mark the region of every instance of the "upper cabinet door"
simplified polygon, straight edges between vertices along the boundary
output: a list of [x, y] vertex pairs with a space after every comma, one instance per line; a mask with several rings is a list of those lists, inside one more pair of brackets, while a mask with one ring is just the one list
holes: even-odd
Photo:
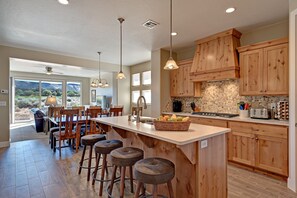
[[263, 92], [262, 82], [263, 74], [263, 52], [262, 48], [257, 50], [248, 51], [241, 53], [240, 54], [240, 94], [243, 95], [258, 95], [259, 93]]
[[190, 76], [191, 64], [188, 64], [183, 66], [183, 96], [194, 96], [194, 83], [190, 80]]
[[170, 71], [170, 86], [171, 92], [170, 92], [172, 97], [193, 97], [194, 95], [194, 84], [190, 79], [190, 72], [192, 64], [192, 60], [184, 60], [178, 62], [179, 69], [174, 70]]
[[264, 66], [263, 78], [264, 92], [269, 94], [271, 95], [275, 94], [276, 95], [284, 95], [288, 94], [289, 83], [288, 78], [289, 80], [288, 73], [288, 44], [283, 44], [281, 45], [280, 45], [264, 48]]

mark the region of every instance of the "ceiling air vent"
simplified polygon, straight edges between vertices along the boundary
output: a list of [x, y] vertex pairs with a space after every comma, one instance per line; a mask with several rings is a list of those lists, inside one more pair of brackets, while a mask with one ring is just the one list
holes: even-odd
[[154, 27], [160, 23], [158, 23], [156, 22], [150, 19], [148, 20], [142, 24], [143, 26], [149, 29], [151, 29], [156, 28]]

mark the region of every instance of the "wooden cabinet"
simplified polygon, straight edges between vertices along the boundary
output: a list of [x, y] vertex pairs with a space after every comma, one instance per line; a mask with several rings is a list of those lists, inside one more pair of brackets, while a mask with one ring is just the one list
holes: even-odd
[[234, 122], [229, 122], [229, 127], [233, 131], [230, 133], [228, 145], [229, 152], [228, 153], [229, 157], [227, 158], [231, 161], [246, 165], [270, 172], [279, 174], [284, 176], [288, 176], [288, 138], [287, 136], [288, 128], [284, 126], [278, 126], [259, 124], [250, 123]]
[[209, 119], [205, 118], [195, 117], [191, 117], [191, 122], [193, 123], [207, 125], [212, 126], [223, 127], [227, 128], [227, 124], [228, 125], [226, 120]]
[[276, 40], [269, 41], [243, 47], [239, 47], [238, 50], [240, 53], [240, 95], [288, 95], [289, 82], [288, 81], [288, 39], [278, 39]]
[[190, 73], [192, 62], [192, 60], [184, 60], [178, 62], [179, 69], [174, 70], [170, 71], [170, 93], [172, 97], [191, 97], [195, 96], [196, 97], [200, 96], [200, 88], [199, 83], [193, 83], [190, 79]]
[[250, 124], [243, 123], [237, 122], [232, 122], [228, 124], [232, 131], [229, 136], [228, 143], [228, 159], [232, 161], [251, 166], [254, 166], [255, 162], [254, 155], [254, 134], [252, 133], [252, 129]]

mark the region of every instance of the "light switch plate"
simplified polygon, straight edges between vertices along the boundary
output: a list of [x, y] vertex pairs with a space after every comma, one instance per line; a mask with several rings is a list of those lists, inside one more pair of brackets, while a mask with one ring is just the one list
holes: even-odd
[[201, 149], [206, 148], [208, 145], [208, 141], [206, 140], [202, 140], [201, 143]]
[[6, 105], [6, 101], [0, 101], [0, 106], [5, 107]]

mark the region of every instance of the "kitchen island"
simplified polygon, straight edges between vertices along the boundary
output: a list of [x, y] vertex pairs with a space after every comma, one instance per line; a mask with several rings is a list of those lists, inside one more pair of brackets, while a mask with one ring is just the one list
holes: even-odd
[[[145, 157], [159, 157], [171, 160], [175, 165], [175, 177], [172, 182], [175, 195], [178, 198], [191, 198], [218, 197], [222, 198], [227, 197], [227, 142], [226, 133], [230, 132], [230, 129], [196, 124], [191, 123], [189, 130], [184, 132], [172, 131], [156, 131], [153, 125], [128, 121], [128, 116], [115, 117], [94, 118], [106, 132], [108, 139], [119, 139], [123, 141], [124, 146], [130, 146], [139, 148], [144, 150]], [[161, 185], [159, 189], [159, 193], [168, 195], [166, 186]]]

